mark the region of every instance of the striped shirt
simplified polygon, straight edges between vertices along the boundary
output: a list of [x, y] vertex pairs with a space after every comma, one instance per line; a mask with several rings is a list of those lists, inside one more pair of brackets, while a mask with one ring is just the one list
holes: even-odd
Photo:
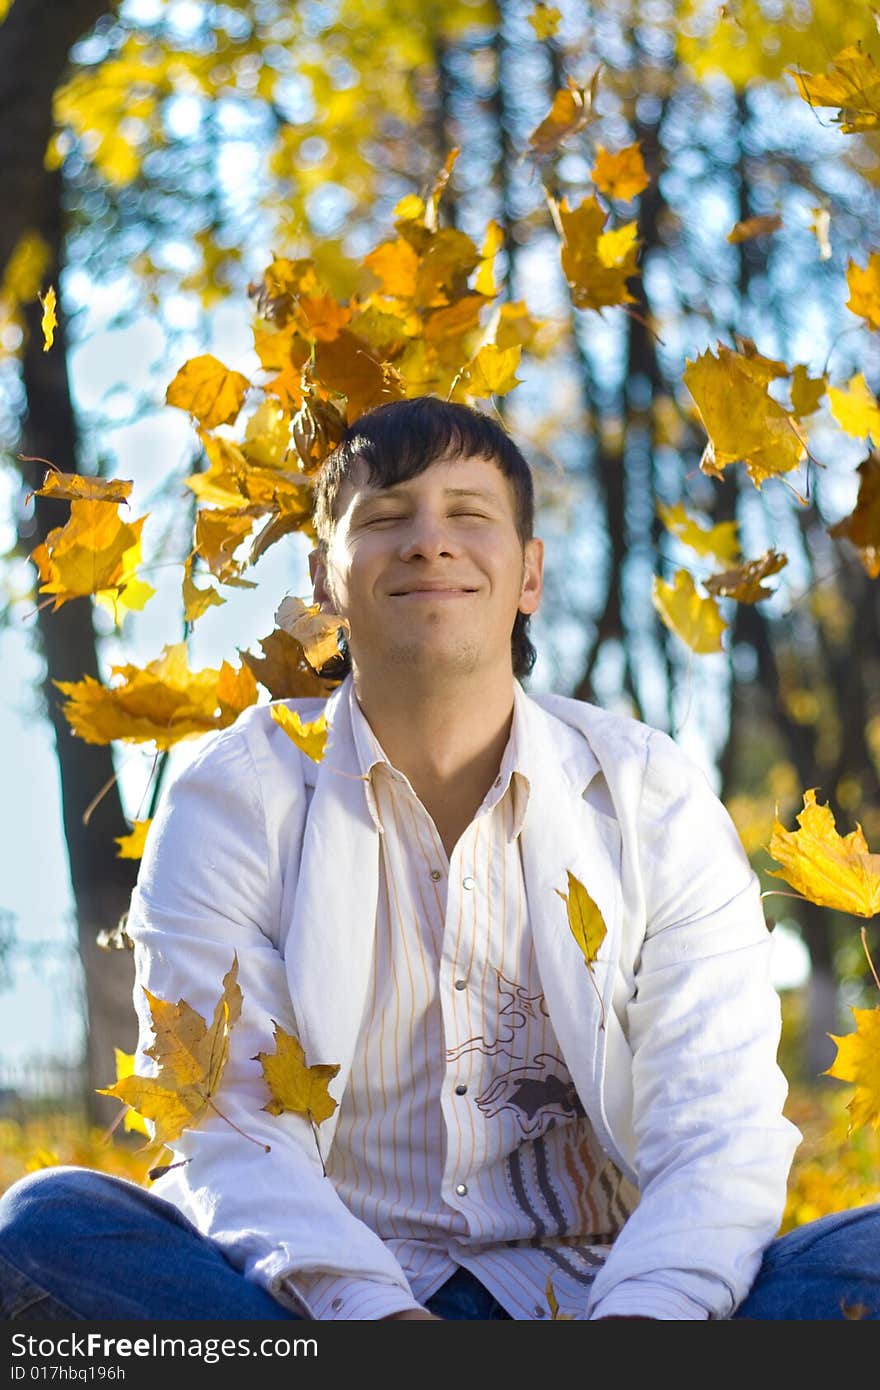
[[[636, 1193], [600, 1149], [575, 1091], [548, 1016], [535, 959], [518, 841], [529, 803], [528, 699], [515, 681], [513, 719], [499, 773], [449, 857], [435, 825], [406, 776], [390, 764], [350, 688], [352, 727], [368, 805], [380, 836], [380, 872], [374, 957], [365, 1014], [326, 1172], [346, 1206], [382, 1239], [400, 1263], [417, 1303], [424, 1302], [462, 1265], [471, 1271], [515, 1320], [561, 1316], [582, 1317], [592, 1279], [636, 1200]], [[324, 1274], [296, 1278], [315, 1318], [377, 1319], [411, 1305], [399, 1288], [369, 1280]]]

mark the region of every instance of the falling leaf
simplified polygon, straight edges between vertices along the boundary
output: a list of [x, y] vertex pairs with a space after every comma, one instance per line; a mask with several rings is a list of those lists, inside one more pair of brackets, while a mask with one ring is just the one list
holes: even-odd
[[729, 243], [736, 244], [763, 235], [771, 234], [783, 226], [783, 220], [779, 214], [771, 215], [756, 216], [738, 221], [726, 238]]
[[857, 548], [866, 571], [871, 578], [880, 578], [880, 452], [874, 450], [857, 468], [860, 480], [857, 504], [852, 513], [828, 528], [828, 534], [835, 538], [846, 538]]
[[[135, 1054], [129, 1054], [114, 1046], [114, 1052], [116, 1067], [116, 1082], [135, 1075]], [[126, 1131], [140, 1133], [149, 1140], [151, 1137], [149, 1127], [142, 1116], [129, 1105], [123, 1116], [123, 1127]]]
[[730, 597], [741, 603], [754, 603], [771, 596], [774, 591], [763, 586], [763, 579], [780, 571], [787, 563], [787, 557], [770, 549], [763, 556], [730, 570], [711, 576], [704, 581], [707, 592], [718, 597]]
[[580, 88], [572, 77], [568, 78], [568, 86], [557, 91], [549, 113], [531, 133], [529, 141], [532, 152], [538, 155], [553, 154], [563, 140], [580, 130], [594, 118], [593, 108], [600, 69], [597, 69], [588, 88]]
[[258, 641], [264, 656], [257, 657], [239, 649], [239, 656], [269, 693], [272, 700], [305, 697], [325, 697], [339, 684], [339, 680], [319, 676], [306, 659], [302, 644], [287, 632], [279, 628]]
[[260, 1062], [271, 1099], [262, 1108], [273, 1116], [288, 1112], [304, 1114], [317, 1126], [333, 1114], [338, 1103], [329, 1093], [329, 1083], [340, 1071], [339, 1065], [306, 1065], [304, 1050], [297, 1039], [274, 1022], [275, 1054], [260, 1052], [252, 1059]]
[[880, 912], [880, 854], [870, 853], [860, 825], [843, 838], [836, 830], [833, 813], [827, 805], [819, 806], [816, 801], [815, 788], [804, 792], [804, 809], [796, 816], [800, 830], [791, 833], [776, 819], [768, 851], [771, 857], [783, 867], [769, 872], [770, 876], [782, 879], [810, 902], [840, 911], [869, 918]]
[[221, 993], [210, 1025], [182, 998], [174, 1005], [144, 989], [150, 1012], [154, 1041], [144, 1052], [158, 1063], [157, 1074], [151, 1077], [127, 1076], [113, 1086], [97, 1090], [99, 1094], [110, 1095], [131, 1106], [143, 1119], [154, 1121], [154, 1142], [170, 1146], [184, 1130], [195, 1127], [213, 1104], [229, 1054], [229, 1036], [241, 1013], [242, 995], [237, 980], [238, 963], [235, 955], [232, 965], [223, 979]]
[[868, 386], [863, 373], [857, 373], [847, 383], [845, 388], [828, 387], [828, 395], [831, 413], [846, 433], [858, 438], [872, 437], [876, 443], [880, 443], [880, 404]]
[[645, 167], [639, 142], [635, 142], [612, 155], [600, 145], [597, 146], [595, 163], [591, 175], [593, 182], [600, 191], [609, 197], [623, 201], [629, 201], [640, 193], [648, 186], [650, 179]]
[[27, 494], [26, 500], [35, 495], [56, 498], [60, 500], [89, 500], [116, 503], [125, 502], [130, 496], [133, 486], [133, 481], [109, 479], [65, 473], [54, 469], [47, 472], [42, 486]]
[[665, 527], [675, 535], [686, 546], [702, 556], [711, 556], [723, 564], [734, 566], [739, 559], [739, 544], [737, 538], [737, 523], [733, 521], [704, 526], [701, 520], [688, 514], [683, 504], [670, 506], [658, 502], [657, 510]]
[[483, 398], [495, 395], [506, 395], [521, 382], [516, 373], [522, 350], [519, 346], [500, 348], [493, 344], [487, 344], [481, 348], [462, 375], [461, 384], [466, 393], [474, 397]]
[[829, 1035], [837, 1046], [837, 1055], [832, 1065], [824, 1074], [855, 1084], [856, 1090], [847, 1107], [850, 1113], [850, 1131], [867, 1124], [876, 1130], [880, 1125], [880, 1005], [871, 1009], [851, 1008], [857, 1026], [853, 1033], [843, 1036]]
[[226, 601], [216, 589], [210, 586], [204, 589], [198, 588], [192, 577], [194, 553], [185, 560], [182, 587], [182, 596], [184, 608], [184, 621], [191, 624], [198, 620], [210, 607], [223, 605]]
[[349, 626], [347, 620], [336, 614], [323, 613], [318, 604], [309, 605], [297, 596], [287, 596], [281, 603], [275, 614], [276, 625], [301, 643], [306, 659], [315, 670], [319, 670], [339, 654], [338, 635], [341, 628], [348, 632]]
[[567, 894], [558, 889], [554, 890], [566, 904], [569, 926], [576, 942], [583, 955], [588, 968], [591, 972], [606, 934], [607, 928], [599, 908], [581, 882], [568, 869], [567, 874]]
[[320, 762], [324, 754], [328, 732], [326, 718], [323, 713], [317, 720], [303, 725], [299, 712], [282, 705], [271, 704], [270, 711], [273, 719], [305, 754], [315, 762]]
[[869, 258], [865, 269], [850, 260], [847, 269], [847, 282], [850, 292], [850, 297], [846, 305], [853, 313], [865, 319], [870, 329], [880, 329], [880, 252], [872, 252]]
[[50, 286], [45, 295], [39, 297], [43, 309], [41, 324], [44, 339], [43, 351], [47, 353], [54, 343], [54, 334], [58, 324], [56, 312], [57, 302], [55, 288]]
[[721, 635], [727, 626], [713, 597], [701, 597], [697, 592], [692, 578], [688, 572], [680, 569], [676, 572], [672, 586], [655, 576], [653, 580], [652, 601], [662, 621], [672, 631], [695, 653], [703, 654], [722, 651]]
[[692, 362], [688, 359], [683, 379], [694, 400], [709, 438], [701, 463], [702, 470], [717, 477], [728, 463], [743, 460], [752, 481], [758, 489], [766, 479], [793, 469], [806, 457], [806, 445], [799, 431], [797, 417], [769, 395], [768, 386], [774, 379], [789, 374], [786, 366], [755, 353], [737, 352], [719, 343], [717, 358], [708, 350]]
[[857, 45], [849, 45], [834, 56], [831, 69], [824, 75], [806, 74], [793, 69], [786, 69], [794, 79], [804, 100], [813, 106], [834, 106], [840, 108], [835, 121], [844, 133], [871, 130], [880, 126], [880, 70], [869, 53]]
[[224, 661], [219, 670], [209, 668], [196, 673], [189, 670], [184, 642], [165, 647], [161, 656], [142, 669], [130, 663], [111, 667], [111, 677], [121, 677], [120, 683], [108, 687], [88, 675], [78, 682], [53, 682], [67, 698], [61, 710], [75, 733], [89, 743], [104, 744], [119, 740], [126, 742], [154, 741], [159, 749], [167, 749], [180, 740], [228, 726], [257, 698], [256, 682], [251, 671], [244, 666], [237, 672]]
[[477, 294], [491, 298], [497, 293], [493, 269], [495, 257], [505, 244], [505, 230], [496, 220], [491, 220], [487, 227], [480, 253], [481, 258], [474, 285]]
[[556, 8], [543, 3], [543, 0], [539, 0], [533, 11], [528, 17], [528, 21], [539, 40], [545, 40], [555, 36], [562, 18], [561, 12]]
[[212, 429], [219, 425], [233, 423], [241, 410], [250, 382], [242, 373], [229, 369], [213, 355], [207, 354], [187, 360], [166, 390], [166, 403], [188, 411], [204, 429]]
[[119, 847], [116, 857], [122, 859], [138, 860], [142, 858], [146, 843], [147, 833], [152, 822], [150, 818], [142, 820], [134, 820], [131, 832], [125, 836], [115, 837], [115, 842]]
[[808, 417], [817, 410], [828, 385], [827, 378], [823, 375], [817, 378], [811, 378], [806, 367], [802, 364], [797, 364], [792, 374], [791, 397], [794, 413], [799, 418]]
[[315, 352], [315, 373], [319, 380], [331, 390], [345, 396], [347, 420], [349, 424], [366, 411], [386, 401], [402, 398], [405, 393], [396, 370], [389, 364], [377, 359], [369, 343], [348, 330], [343, 330], [333, 341], [317, 342]]
[[637, 274], [637, 223], [631, 222], [617, 229], [606, 231], [607, 214], [592, 194], [572, 210], [564, 198], [557, 208], [551, 202], [562, 236], [561, 261], [574, 305], [582, 309], [598, 309], [634, 302], [634, 297], [626, 288], [626, 281]]
[[54, 609], [73, 599], [112, 590], [118, 595], [133, 578], [132, 552], [137, 553], [146, 516], [131, 522], [122, 521], [117, 504], [99, 500], [72, 500], [69, 520], [64, 526], [51, 530], [43, 543], [33, 550], [30, 557], [38, 569], [41, 581], [40, 592], [54, 595]]
[[812, 209], [812, 220], [809, 225], [809, 229], [815, 237], [818, 245], [820, 260], [825, 261], [831, 258], [832, 250], [830, 239], [830, 211], [825, 207], [819, 206]]
[[235, 510], [227, 508], [210, 508], [200, 510], [196, 520], [194, 543], [194, 554], [198, 554], [205, 562], [213, 575], [222, 582], [238, 577], [246, 562], [235, 558], [235, 553], [246, 538], [251, 535], [254, 525], [254, 516], [262, 509], [256, 506]]

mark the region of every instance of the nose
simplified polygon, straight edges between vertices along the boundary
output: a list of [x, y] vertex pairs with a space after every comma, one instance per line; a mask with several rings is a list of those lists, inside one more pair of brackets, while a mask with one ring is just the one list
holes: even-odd
[[457, 552], [453, 538], [448, 527], [442, 518], [428, 514], [417, 514], [412, 517], [401, 540], [399, 556], [402, 561], [417, 559], [431, 560], [442, 557], [453, 557]]

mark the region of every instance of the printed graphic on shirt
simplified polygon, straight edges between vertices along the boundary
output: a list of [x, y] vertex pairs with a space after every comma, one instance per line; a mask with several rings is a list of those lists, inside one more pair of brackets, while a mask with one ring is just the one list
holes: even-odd
[[[509, 1050], [518, 1030], [525, 1026], [527, 1020], [548, 1019], [550, 1015], [542, 992], [530, 996], [525, 988], [507, 979], [497, 968], [494, 972], [496, 977], [497, 1003], [495, 1011], [498, 1022], [498, 1035], [491, 1043], [483, 1034], [470, 1038], [446, 1052], [447, 1061], [454, 1062], [473, 1052], [492, 1057], [504, 1053], [514, 1060], [522, 1060], [522, 1055]], [[494, 1010], [487, 1004], [486, 1014], [490, 1018]]]
[[575, 1088], [562, 1058], [550, 1053], [540, 1053], [528, 1064], [520, 1065], [497, 1075], [486, 1089], [476, 1097], [476, 1104], [486, 1118], [492, 1118], [504, 1111], [512, 1112], [524, 1138], [532, 1138], [554, 1127], [557, 1119], [572, 1119], [585, 1114]]

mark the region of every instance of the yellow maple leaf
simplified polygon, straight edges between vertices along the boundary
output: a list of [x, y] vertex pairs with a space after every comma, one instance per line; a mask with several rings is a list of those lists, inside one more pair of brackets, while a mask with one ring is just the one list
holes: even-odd
[[263, 654], [260, 658], [240, 649], [239, 656], [269, 693], [272, 700], [302, 697], [325, 697], [339, 684], [339, 680], [318, 676], [306, 659], [302, 644], [288, 633], [279, 628], [258, 641]]
[[735, 565], [739, 557], [739, 545], [737, 537], [737, 525], [735, 521], [718, 523], [713, 526], [704, 526], [699, 518], [689, 515], [682, 503], [670, 506], [658, 502], [657, 510], [666, 529], [672, 532], [686, 546], [702, 556], [712, 556], [721, 563], [731, 566]]
[[680, 569], [676, 572], [672, 586], [655, 575], [652, 588], [652, 601], [663, 623], [681, 639], [695, 653], [704, 654], [722, 651], [721, 635], [727, 626], [714, 599], [699, 595], [689, 572]]
[[568, 869], [567, 874], [567, 892], [558, 889], [554, 890], [566, 904], [569, 926], [590, 972], [606, 935], [607, 929], [600, 910], [582, 883]]
[[594, 310], [634, 302], [634, 297], [626, 288], [626, 281], [638, 273], [637, 258], [637, 224], [632, 222], [614, 230], [605, 231], [607, 214], [592, 194], [573, 209], [564, 198], [559, 205], [550, 204], [562, 236], [561, 261], [573, 302], [577, 308]]
[[27, 500], [34, 495], [55, 498], [61, 500], [89, 500], [118, 503], [127, 501], [133, 488], [133, 482], [128, 480], [110, 479], [66, 473], [51, 468], [47, 473], [42, 486], [27, 495]]
[[880, 70], [869, 53], [858, 45], [852, 44], [838, 52], [832, 60], [832, 66], [826, 74], [806, 74], [793, 69], [786, 69], [794, 79], [804, 100], [814, 106], [837, 106], [839, 110], [835, 120], [845, 134], [874, 129], [880, 126]]
[[612, 154], [601, 145], [597, 146], [595, 163], [591, 175], [593, 182], [600, 191], [609, 197], [623, 201], [629, 201], [640, 193], [648, 186], [650, 179], [644, 164], [640, 142], [635, 142]]
[[774, 591], [765, 587], [762, 582], [767, 577], [780, 571], [787, 563], [787, 557], [770, 549], [763, 556], [721, 573], [711, 576], [704, 581], [705, 587], [710, 594], [720, 597], [730, 597], [741, 603], [753, 603], [772, 596]]
[[201, 590], [194, 582], [192, 573], [195, 551], [185, 560], [182, 584], [182, 596], [184, 608], [184, 621], [191, 624], [198, 620], [210, 607], [223, 605], [227, 600], [212, 586]]
[[847, 268], [847, 281], [850, 292], [850, 296], [846, 306], [855, 314], [864, 318], [871, 329], [880, 329], [880, 252], [873, 252], [869, 257], [867, 265], [864, 269], [854, 262], [850, 261]]
[[741, 220], [736, 223], [726, 238], [729, 243], [735, 244], [764, 235], [769, 235], [783, 226], [783, 220], [779, 214], [756, 216]]
[[580, 88], [573, 78], [569, 77], [567, 86], [556, 91], [549, 113], [530, 134], [529, 141], [532, 152], [538, 155], [548, 155], [553, 153], [564, 139], [578, 131], [594, 118], [593, 108], [600, 69], [597, 69], [588, 88]]
[[875, 442], [880, 443], [880, 403], [868, 386], [863, 373], [856, 373], [846, 384], [846, 388], [828, 387], [828, 395], [831, 413], [846, 433], [859, 438], [872, 437]]
[[150, 1012], [154, 1040], [144, 1053], [158, 1063], [157, 1074], [149, 1077], [127, 1075], [110, 1087], [98, 1089], [98, 1093], [112, 1096], [134, 1109], [141, 1118], [154, 1122], [153, 1142], [169, 1146], [186, 1129], [194, 1128], [210, 1108], [216, 1110], [213, 1099], [218, 1089], [229, 1054], [229, 1036], [241, 1013], [242, 995], [237, 981], [238, 961], [234, 954], [232, 965], [223, 978], [221, 992], [210, 1024], [182, 998], [173, 1005], [144, 989]]
[[827, 378], [823, 375], [817, 378], [811, 378], [805, 365], [797, 364], [792, 372], [791, 399], [795, 415], [799, 418], [807, 417], [817, 410], [828, 385]]
[[528, 21], [539, 40], [544, 40], [555, 36], [562, 18], [561, 12], [555, 7], [547, 5], [543, 0], [538, 0], [534, 9], [528, 17]]
[[318, 604], [308, 604], [296, 596], [287, 596], [280, 604], [275, 614], [275, 622], [280, 629], [294, 637], [302, 646], [306, 659], [315, 670], [319, 670], [339, 654], [338, 634], [341, 628], [348, 632], [348, 621], [336, 614], [323, 613]]
[[135, 820], [132, 824], [132, 829], [130, 833], [124, 836], [114, 838], [115, 843], [119, 846], [116, 858], [138, 860], [142, 858], [146, 843], [147, 833], [152, 822], [150, 818], [142, 820]]
[[860, 482], [856, 507], [852, 513], [827, 529], [830, 536], [848, 539], [857, 549], [866, 571], [871, 578], [880, 578], [880, 452], [874, 450], [859, 466]]
[[137, 572], [142, 560], [142, 548], [141, 531], [146, 517], [131, 525], [137, 536], [134, 544], [124, 551], [121, 557], [118, 571], [111, 586], [99, 589], [94, 593], [95, 602], [109, 611], [118, 627], [126, 612], [140, 612], [156, 592], [154, 587], [139, 577]]
[[758, 489], [767, 478], [795, 469], [808, 453], [795, 415], [769, 395], [768, 386], [774, 379], [787, 375], [786, 366], [753, 352], [737, 352], [719, 343], [717, 358], [708, 350], [693, 361], [687, 361], [683, 379], [694, 400], [709, 438], [701, 463], [702, 470], [716, 477], [730, 463], [741, 460], [745, 463], [751, 480]]
[[107, 687], [88, 675], [78, 682], [54, 682], [67, 698], [61, 709], [76, 735], [91, 743], [154, 741], [159, 749], [167, 749], [180, 740], [228, 726], [247, 707], [257, 701], [256, 682], [252, 672], [244, 666], [237, 672], [224, 661], [219, 670], [208, 668], [196, 673], [189, 669], [185, 642], [164, 647], [162, 655], [144, 668], [126, 664], [111, 667], [111, 677], [121, 677], [119, 684]]
[[166, 391], [166, 403], [186, 410], [206, 429], [233, 422], [241, 410], [250, 382], [242, 373], [229, 369], [213, 355], [205, 354], [188, 360], [178, 372]]
[[274, 1115], [290, 1112], [304, 1115], [317, 1126], [333, 1114], [338, 1103], [329, 1093], [329, 1083], [340, 1070], [339, 1065], [318, 1064], [306, 1066], [304, 1049], [296, 1038], [274, 1022], [275, 1054], [260, 1052], [252, 1059], [259, 1061], [270, 1093], [270, 1100], [261, 1108]]
[[316, 720], [303, 725], [299, 712], [282, 705], [271, 704], [270, 709], [273, 720], [279, 725], [293, 742], [313, 761], [319, 762], [324, 754], [328, 732], [326, 718], [323, 714]]
[[[129, 1105], [123, 1116], [123, 1127], [126, 1131], [139, 1133], [148, 1139], [152, 1138], [149, 1128], [143, 1117]], [[116, 1067], [116, 1081], [118, 1082], [134, 1075], [135, 1055], [127, 1053], [115, 1046], [114, 1051]]]
[[65, 525], [49, 532], [44, 543], [35, 548], [30, 556], [40, 572], [40, 592], [54, 595], [54, 609], [75, 598], [98, 594], [102, 591], [120, 591], [133, 579], [132, 552], [137, 551], [146, 516], [129, 523], [122, 521], [118, 504], [86, 498], [72, 501], [69, 520]]
[[866, 1125], [876, 1129], [880, 1126], [880, 1005], [871, 1009], [851, 1008], [857, 1025], [854, 1032], [844, 1036], [829, 1035], [838, 1047], [834, 1063], [824, 1074], [855, 1084], [856, 1090], [847, 1107], [850, 1113], [850, 1130]]
[[797, 817], [799, 830], [790, 833], [776, 818], [768, 850], [770, 856], [783, 867], [769, 872], [770, 876], [782, 879], [808, 900], [818, 905], [869, 918], [880, 912], [880, 854], [870, 853], [860, 825], [842, 838], [836, 830], [834, 816], [829, 806], [816, 804], [815, 788], [804, 792], [804, 807]]
[[261, 504], [244, 504], [238, 508], [206, 508], [199, 511], [196, 521], [193, 554], [197, 554], [204, 560], [212, 574], [223, 583], [238, 578], [247, 561], [235, 558], [237, 549], [253, 532], [255, 515], [265, 514]]
[[54, 342], [54, 334], [58, 324], [56, 311], [57, 303], [56, 290], [50, 286], [45, 295], [38, 296], [42, 307], [41, 327], [44, 339], [43, 346], [43, 352], [49, 351]]
[[461, 386], [468, 395], [480, 398], [485, 398], [494, 395], [506, 395], [521, 382], [516, 373], [520, 361], [522, 348], [518, 345], [502, 349], [492, 343], [482, 346], [461, 376]]

